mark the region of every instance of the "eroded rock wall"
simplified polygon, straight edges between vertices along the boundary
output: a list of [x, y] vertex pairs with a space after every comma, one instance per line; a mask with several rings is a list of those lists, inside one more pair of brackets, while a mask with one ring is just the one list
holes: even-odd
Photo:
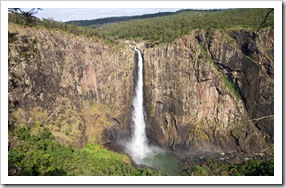
[[177, 151], [183, 150], [193, 152], [229, 152], [240, 151], [253, 153], [260, 152], [269, 144], [273, 144], [273, 53], [273, 31], [266, 30], [255, 36], [251, 33], [244, 31], [195, 31], [171, 44], [144, 49], [145, 71], [145, 98], [148, 123], [147, 133], [152, 141], [162, 146]]
[[15, 37], [9, 41], [9, 114], [9, 125], [12, 130], [15, 127], [30, 126], [35, 134], [41, 129], [45, 127], [50, 129], [58, 141], [65, 144], [71, 144], [79, 147], [83, 146], [86, 142], [93, 142], [104, 143], [116, 138], [118, 134], [129, 134], [130, 110], [132, 95], [134, 56], [130, 48], [121, 48], [115, 49], [108, 46], [101, 42], [84, 37], [76, 36], [59, 31], [42, 29], [26, 28], [11, 24], [9, 27], [9, 33], [16, 33]]

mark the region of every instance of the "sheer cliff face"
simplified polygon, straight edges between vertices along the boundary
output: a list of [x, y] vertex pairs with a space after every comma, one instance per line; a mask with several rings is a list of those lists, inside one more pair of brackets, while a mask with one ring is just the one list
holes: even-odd
[[[162, 44], [151, 48], [141, 48], [144, 60], [145, 102], [147, 129], [147, 133], [149, 140], [158, 144], [163, 147], [177, 151], [224, 152], [241, 151], [254, 153], [262, 151], [267, 145], [273, 143], [273, 81], [274, 77], [273, 68], [273, 32], [266, 30], [255, 36], [245, 31], [193, 31], [191, 34], [166, 45]], [[89, 141], [103, 143], [130, 136], [130, 129], [134, 76], [134, 54], [129, 45], [122, 44], [113, 48], [91, 39], [54, 31], [39, 29], [23, 28], [13, 25], [9, 25], [9, 32], [17, 31], [16, 39], [9, 42], [9, 123], [10, 129], [23, 126], [30, 126], [35, 134], [45, 127], [49, 128], [58, 140], [65, 144], [71, 144], [79, 147]], [[17, 139], [9, 134], [10, 147], [17, 143]]]
[[[30, 126], [35, 133], [46, 127], [50, 129], [58, 141], [65, 144], [71, 144], [79, 147], [85, 144], [87, 141], [103, 143], [107, 142], [111, 139], [116, 139], [117, 133], [124, 134], [128, 134], [131, 109], [133, 77], [134, 56], [132, 50], [128, 48], [114, 49], [94, 40], [64, 33], [57, 31], [50, 31], [42, 29], [23, 28], [15, 25], [9, 25], [9, 32], [17, 32], [15, 40], [9, 42], [9, 125], [11, 129], [17, 127]], [[10, 140], [10, 145], [16, 144], [11, 135]]]
[[273, 31], [263, 31], [258, 36], [254, 36], [250, 33], [243, 31], [231, 31], [227, 32], [211, 31], [193, 31], [190, 35], [182, 38], [171, 44], [160, 47], [149, 48], [144, 50], [145, 70], [145, 91], [146, 107], [148, 114], [148, 135], [152, 140], [162, 146], [177, 150], [204, 152], [231, 152], [235, 151], [254, 152], [259, 152], [269, 144], [273, 143], [273, 52]]

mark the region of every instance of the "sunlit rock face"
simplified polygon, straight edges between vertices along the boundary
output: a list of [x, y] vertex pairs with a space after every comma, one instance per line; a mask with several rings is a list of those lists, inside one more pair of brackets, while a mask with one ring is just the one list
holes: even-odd
[[[143, 40], [137, 46], [142, 53], [144, 61], [144, 104], [146, 127], [146, 134], [149, 142], [155, 143], [162, 147], [175, 151], [194, 152], [231, 152], [240, 151], [254, 153], [259, 153], [269, 145], [273, 144], [273, 127], [274, 61], [273, 42], [274, 38], [272, 30], [265, 30], [255, 34], [245, 31], [206, 31], [194, 30], [188, 35], [168, 44], [145, 45]], [[9, 121], [11, 126], [30, 126], [35, 133], [46, 127], [50, 129], [57, 140], [64, 144], [71, 144], [81, 148], [86, 142], [98, 143], [108, 143], [131, 137], [132, 113], [132, 103], [134, 92], [136, 56], [131, 48], [131, 44], [126, 41], [115, 47], [107, 45], [99, 41], [62, 32], [9, 25], [9, 31], [18, 31], [17, 40], [9, 43]], [[10, 147], [17, 144], [17, 139], [10, 135]]]
[[[134, 52], [128, 46], [115, 49], [101, 42], [84, 37], [76, 36], [66, 33], [53, 30], [26, 28], [11, 24], [9, 27], [9, 32], [19, 32], [16, 36], [17, 40], [9, 43], [9, 115], [10, 125], [21, 127], [22, 126], [30, 126], [35, 133], [46, 127], [50, 129], [58, 141], [67, 145], [71, 144], [78, 147], [83, 146], [86, 142], [99, 143], [105, 143], [115, 139], [122, 135], [129, 135], [129, 127], [132, 102], [133, 82]], [[11, 146], [18, 144], [11, 138]]]
[[145, 71], [145, 88], [146, 108], [148, 113], [147, 133], [153, 142], [176, 151], [205, 152], [229, 152], [240, 151], [254, 153], [259, 153], [269, 144], [273, 144], [273, 93], [273, 31], [266, 30], [257, 35], [244, 31], [194, 31], [189, 35], [167, 45], [144, 49]]

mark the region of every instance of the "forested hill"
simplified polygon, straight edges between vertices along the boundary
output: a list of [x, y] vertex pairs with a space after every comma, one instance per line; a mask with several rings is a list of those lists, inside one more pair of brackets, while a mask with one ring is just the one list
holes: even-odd
[[[73, 21], [65, 23], [59, 22], [49, 19], [38, 20], [36, 25], [51, 29], [58, 29], [78, 35], [84, 35], [90, 37], [94, 37], [101, 40], [107, 41], [112, 44], [118, 43], [120, 39], [125, 40], [134, 40], [138, 42], [144, 40], [147, 42], [156, 43], [169, 43], [197, 29], [202, 30], [246, 30], [252, 32], [267, 27], [274, 29], [274, 12], [267, 8], [259, 8], [255, 9], [235, 9], [213, 10], [182, 10], [175, 12], [169, 12], [152, 14], [148, 14], [140, 16], [103, 18], [95, 20], [85, 20]], [[26, 24], [19, 16], [13, 14], [9, 14], [9, 23]]]
[[[160, 13], [151, 15], [147, 15], [130, 17], [106, 18], [106, 19], [93, 20], [87, 21], [88, 20], [73, 22], [77, 25], [83, 25], [91, 27], [97, 25], [97, 30], [107, 38], [112, 38], [112, 40], [122, 39], [155, 41], [161, 43], [167, 43], [188, 34], [195, 29], [201, 29], [206, 30], [217, 29], [224, 30], [229, 29], [233, 30], [242, 29], [252, 31], [256, 31], [261, 27], [273, 27], [274, 21], [273, 22], [274, 12], [272, 11], [268, 16], [264, 23], [262, 23], [271, 9], [226, 9], [222, 10], [182, 10], [175, 13]], [[117, 23], [110, 23], [115, 22]]]
[[161, 12], [152, 14], [148, 14], [132, 16], [128, 16], [112, 17], [101, 18], [97, 19], [87, 20], [76, 20], [65, 22], [69, 24], [74, 24], [78, 26], [87, 26], [95, 28], [102, 25], [103, 24], [108, 24], [118, 22], [133, 20], [138, 19], [143, 19], [150, 18], [159, 17], [176, 14], [176, 13], [181, 12], [179, 11], [177, 12]]

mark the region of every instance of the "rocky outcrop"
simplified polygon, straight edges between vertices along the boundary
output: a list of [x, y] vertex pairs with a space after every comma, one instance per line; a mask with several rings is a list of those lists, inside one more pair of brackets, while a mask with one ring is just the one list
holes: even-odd
[[[214, 60], [220, 67], [219, 69], [234, 83], [235, 87], [240, 93], [241, 99], [243, 100], [249, 116], [252, 119], [256, 126], [261, 132], [265, 138], [268, 144], [273, 144], [274, 132], [273, 117], [274, 119], [274, 40], [273, 31], [269, 30], [264, 30], [259, 33], [259, 35], [242, 31], [234, 31], [229, 33], [229, 36], [235, 40], [238, 49], [242, 52], [238, 56], [236, 53], [234, 47], [226, 44], [216, 46], [217, 41], [212, 41], [209, 47], [209, 50]], [[226, 54], [233, 54], [232, 56], [236, 58], [229, 60], [221, 55], [218, 49], [222, 49], [225, 45], [226, 49]]]
[[144, 49], [145, 71], [145, 95], [148, 124], [147, 131], [150, 138], [158, 144], [176, 151], [203, 152], [230, 152], [241, 151], [251, 153], [259, 153], [269, 144], [273, 144], [273, 53], [273, 31], [266, 30], [257, 35], [244, 31], [231, 31], [227, 32], [217, 31], [194, 31], [188, 36], [182, 38], [171, 44]]
[[[87, 142], [93, 142], [104, 143], [113, 138], [115, 139], [117, 134], [128, 134], [129, 129], [131, 100], [133, 76], [132, 72], [134, 64], [134, 60], [133, 53], [128, 47], [116, 50], [99, 41], [84, 37], [76, 36], [58, 31], [49, 31], [44, 29], [24, 28], [10, 23], [9, 28], [9, 33], [17, 33], [13, 41], [9, 42], [9, 121], [10, 129], [25, 126], [30, 126], [35, 134], [46, 126], [50, 129], [58, 141], [65, 144], [71, 144], [80, 147]], [[111, 128], [121, 131], [120, 132], [112, 131]]]
[[[273, 61], [273, 31], [265, 29], [257, 33], [253, 33], [241, 30], [225, 31], [214, 30], [210, 31], [196, 30], [185, 36], [169, 44], [141, 42], [138, 46], [143, 53], [144, 61], [144, 81], [147, 134], [150, 141], [175, 152], [186, 154], [202, 152], [227, 153], [242, 151], [248, 153], [259, 153], [273, 143], [274, 80]], [[87, 142], [106, 143], [130, 136], [131, 115], [134, 79], [136, 71], [134, 62], [136, 58], [128, 40], [112, 48], [99, 40], [69, 34], [57, 31], [22, 27], [10, 23], [8, 31], [17, 33], [9, 43], [9, 126], [10, 130], [23, 126], [30, 126], [34, 135], [46, 126], [50, 129], [59, 142], [80, 147]], [[9, 134], [10, 146], [17, 144], [17, 138]]]

